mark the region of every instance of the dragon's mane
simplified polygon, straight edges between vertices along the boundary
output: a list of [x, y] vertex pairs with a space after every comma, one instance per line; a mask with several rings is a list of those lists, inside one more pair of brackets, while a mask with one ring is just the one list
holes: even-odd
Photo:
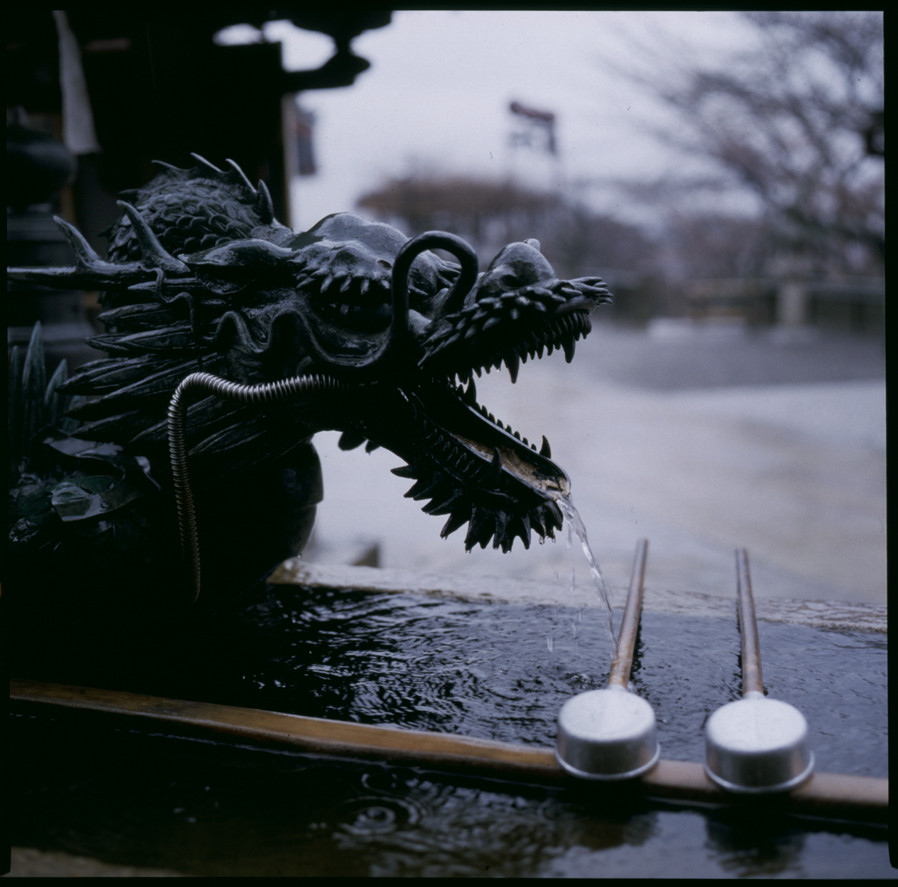
[[[152, 283], [106, 288], [100, 295], [102, 332], [87, 341], [108, 356], [80, 366], [60, 389], [65, 395], [80, 395], [70, 413], [81, 422], [78, 434], [99, 441], [159, 443], [165, 438], [165, 408], [178, 382], [197, 369], [250, 382], [260, 374], [272, 341], [272, 306], [259, 303], [251, 294], [213, 292], [197, 282], [174, 294]], [[163, 250], [175, 257], [185, 257], [239, 240], [260, 239], [272, 242], [293, 233], [274, 218], [270, 194], [262, 181], [255, 188], [234, 162], [224, 171], [195, 154], [196, 166], [187, 169], [160, 162], [161, 172], [147, 185], [121, 194], [130, 206], [104, 234], [109, 240], [108, 261], [119, 266], [146, 260], [146, 235], [134, 221], [134, 210]], [[190, 406], [190, 425], [199, 449], [227, 449], [249, 441], [253, 410], [209, 396]]]

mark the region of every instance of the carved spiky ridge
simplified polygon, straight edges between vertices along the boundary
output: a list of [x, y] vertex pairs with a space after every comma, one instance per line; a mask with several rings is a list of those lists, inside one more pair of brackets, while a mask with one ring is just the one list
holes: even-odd
[[[556, 348], [563, 349], [568, 363], [573, 359], [576, 341], [590, 332], [591, 325], [588, 313], [591, 306], [585, 299], [582, 310], [570, 311], [570, 295], [533, 288], [523, 292], [514, 292], [481, 299], [445, 320], [425, 343], [426, 356], [422, 361], [432, 370], [438, 367], [443, 372], [456, 374], [463, 380], [469, 379], [472, 372], [505, 365], [515, 382], [521, 362], [553, 353]], [[569, 294], [581, 294], [567, 282], [562, 282]], [[558, 306], [567, 306], [567, 312], [553, 317]], [[516, 327], [518, 335], [509, 335], [509, 327]]]
[[[230, 161], [228, 170], [222, 170], [195, 153], [196, 165], [188, 170], [158, 161], [161, 171], [148, 185], [124, 192], [120, 196], [136, 208], [151, 229], [156, 232], [164, 248], [172, 253], [191, 254], [233, 241], [253, 237], [253, 231], [266, 226], [283, 227], [276, 222], [269, 192], [262, 181], [254, 188], [238, 165]], [[114, 262], [130, 262], [142, 257], [142, 248], [126, 213], [109, 231], [110, 243], [108, 251], [109, 259]]]
[[458, 375], [464, 382], [475, 372], [504, 364], [515, 382], [521, 362], [563, 348], [568, 363], [573, 359], [576, 341], [591, 330], [589, 313], [596, 304], [611, 299], [605, 282], [598, 278], [559, 280], [542, 254], [536, 240], [509, 245], [498, 254], [480, 281], [475, 298], [469, 298], [458, 308], [441, 316], [427, 336], [421, 365], [430, 371]]

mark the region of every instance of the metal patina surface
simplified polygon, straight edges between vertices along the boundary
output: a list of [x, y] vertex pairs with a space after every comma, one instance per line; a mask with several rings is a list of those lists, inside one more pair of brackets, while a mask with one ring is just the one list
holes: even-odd
[[[590, 310], [611, 297], [599, 277], [560, 280], [533, 240], [507, 245], [481, 273], [472, 247], [448, 232], [426, 232], [410, 239], [394, 228], [345, 213], [328, 216], [306, 232], [295, 232], [276, 221], [265, 185], [253, 186], [234, 163], [225, 171], [198, 157], [190, 170], [166, 165], [152, 183], [123, 196], [121, 217], [111, 230], [108, 259], [101, 258], [74, 227], [59, 221], [77, 257], [73, 267], [9, 269], [10, 278], [51, 286], [100, 289], [105, 331], [90, 342], [107, 355], [66, 377], [64, 368], [45, 376], [37, 334], [27, 355], [12, 356], [11, 530], [6, 583], [17, 599], [34, 596], [36, 589], [75, 583], [80, 593], [79, 608], [97, 600], [94, 616], [122, 607], [121, 583], [127, 581], [131, 609], [168, 593], [171, 605], [198, 592], [199, 552], [192, 526], [196, 517], [204, 535], [203, 574], [220, 596], [242, 590], [303, 549], [322, 490], [318, 460], [309, 440], [319, 430], [340, 430], [342, 447], [387, 447], [406, 462], [396, 472], [415, 481], [409, 495], [423, 502], [425, 512], [444, 516], [443, 536], [468, 525], [464, 545], [510, 549], [516, 540], [552, 537], [563, 521], [556, 499], [568, 490], [567, 475], [550, 458], [549, 444], [531, 444], [477, 403], [474, 376], [504, 365], [514, 381], [522, 362], [558, 348], [571, 360], [576, 340], [590, 331]], [[185, 489], [188, 456], [193, 484]], [[198, 396], [186, 398], [188, 381]]]

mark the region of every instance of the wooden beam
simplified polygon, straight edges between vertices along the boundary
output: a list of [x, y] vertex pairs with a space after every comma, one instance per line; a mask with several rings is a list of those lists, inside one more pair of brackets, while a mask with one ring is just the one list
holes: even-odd
[[[553, 749], [446, 734], [375, 726], [195, 701], [177, 700], [126, 692], [13, 679], [11, 683], [11, 711], [22, 713], [81, 714], [97, 716], [110, 724], [156, 730], [164, 728], [174, 736], [213, 739], [347, 759], [374, 760], [528, 784], [556, 786], [591, 786], [597, 795], [621, 790], [623, 783], [585, 782], [567, 773], [556, 761]], [[770, 803], [774, 812], [885, 823], [888, 809], [888, 781], [884, 779], [818, 772], [808, 782], [788, 794], [749, 799], [751, 803]], [[723, 805], [741, 803], [747, 799], [724, 792], [707, 777], [701, 764], [662, 759], [652, 771], [624, 786], [647, 797], [677, 802]]]

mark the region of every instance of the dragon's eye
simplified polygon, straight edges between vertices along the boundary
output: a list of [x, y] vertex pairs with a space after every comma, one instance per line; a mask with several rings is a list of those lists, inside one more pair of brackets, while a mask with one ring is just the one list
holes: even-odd
[[508, 289], [512, 289], [517, 288], [520, 284], [520, 279], [514, 272], [505, 272], [498, 278], [498, 282], [504, 287]]

